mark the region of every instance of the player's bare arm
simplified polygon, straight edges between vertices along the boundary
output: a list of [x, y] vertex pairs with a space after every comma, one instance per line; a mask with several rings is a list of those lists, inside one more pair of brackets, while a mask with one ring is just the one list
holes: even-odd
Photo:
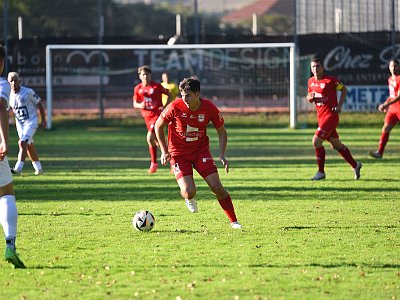
[[227, 144], [227, 132], [224, 126], [222, 126], [216, 129], [219, 138], [220, 152], [220, 160], [224, 167], [227, 174], [229, 171], [229, 163], [227, 159], [226, 160], [225, 155]]
[[44, 108], [41, 102], [40, 101], [37, 105], [37, 107], [39, 110], [41, 118], [41, 127], [43, 128], [47, 128], [46, 116]]
[[7, 155], [8, 149], [8, 144], [9, 140], [8, 129], [9, 125], [8, 124], [8, 119], [7, 102], [4, 98], [0, 98], [0, 136], [1, 140], [0, 145], [0, 160], [3, 160], [6, 155]]
[[313, 103], [315, 100], [315, 92], [313, 91], [309, 93], [308, 92], [307, 99], [310, 103]]
[[343, 85], [341, 85], [339, 89], [336, 89], [341, 92], [340, 99], [339, 97], [338, 105], [332, 108], [333, 111], [339, 113], [342, 111], [342, 107], [345, 101], [347, 94], [347, 90], [345, 86]]
[[133, 100], [133, 108], [143, 109], [144, 107], [144, 101], [142, 102], [138, 102], [137, 100]]
[[166, 143], [165, 134], [164, 128], [168, 125], [168, 123], [164, 121], [161, 117], [159, 117], [155, 125], [155, 132], [161, 151], [161, 156], [160, 158], [162, 165], [166, 165], [169, 160], [171, 159], [170, 153], [168, 152], [168, 148]]
[[394, 99], [390, 100], [390, 96], [383, 104], [379, 105], [378, 110], [382, 112], [385, 112], [389, 106], [399, 101], [400, 99], [400, 94]]

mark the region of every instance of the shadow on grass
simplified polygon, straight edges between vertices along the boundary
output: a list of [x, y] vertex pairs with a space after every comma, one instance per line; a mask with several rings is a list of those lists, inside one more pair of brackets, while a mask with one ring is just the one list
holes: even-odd
[[358, 227], [367, 228], [380, 228], [389, 229], [396, 228], [400, 228], [400, 226], [392, 225], [385, 226], [381, 225], [373, 225], [369, 226], [292, 226], [282, 227], [282, 230], [286, 231], [301, 230], [318, 230], [318, 231], [322, 229], [354, 229]]
[[265, 264], [252, 264], [248, 265], [248, 267], [255, 268], [303, 268], [308, 267], [329, 268], [327, 269], [334, 268], [341, 268], [345, 267], [352, 268], [361, 268], [384, 269], [396, 269], [400, 268], [400, 264], [376, 264], [364, 263], [360, 264], [354, 263], [337, 263], [327, 264], [315, 263], [312, 263], [308, 264], [298, 264], [300, 265], [294, 264], [283, 265]]

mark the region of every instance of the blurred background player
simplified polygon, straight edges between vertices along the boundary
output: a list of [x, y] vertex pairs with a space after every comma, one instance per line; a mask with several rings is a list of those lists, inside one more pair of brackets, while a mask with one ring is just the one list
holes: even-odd
[[[197, 203], [195, 199], [196, 187], [193, 177], [193, 167], [203, 177], [212, 191], [231, 222], [231, 227], [235, 229], [240, 229], [243, 227], [238, 222], [235, 213], [233, 204], [230, 196], [221, 183], [216, 165], [210, 151], [209, 140], [206, 129], [210, 121], [216, 129], [219, 138], [220, 154], [220, 160], [228, 173], [229, 169], [229, 165], [225, 155], [227, 144], [227, 132], [224, 126], [224, 120], [218, 108], [209, 100], [200, 98], [200, 82], [194, 78], [186, 78], [179, 84], [179, 89], [182, 97], [175, 100], [162, 112], [160, 117], [157, 121], [155, 130], [161, 150], [161, 162], [164, 166], [169, 160], [173, 167], [176, 180], [180, 188], [181, 195], [185, 200], [188, 209], [193, 213], [198, 211]], [[168, 148], [165, 138], [164, 128], [168, 125]]]
[[[315, 149], [316, 157], [318, 166], [318, 170], [312, 180], [321, 180], [326, 178], [324, 167], [325, 165], [325, 149], [322, 144], [326, 139], [331, 145], [350, 165], [353, 169], [354, 173], [354, 179], [358, 180], [360, 177], [360, 171], [362, 166], [361, 162], [356, 162], [352, 156], [350, 151], [340, 140], [336, 129], [339, 123], [339, 115], [346, 97], [347, 90], [343, 84], [334, 77], [325, 75], [321, 59], [315, 58], [311, 62], [311, 71], [313, 75], [308, 81], [308, 91], [307, 100], [311, 103], [315, 103], [317, 112], [318, 126], [313, 138], [313, 145]], [[338, 103], [337, 94], [338, 91], [342, 92]]]
[[[13, 187], [12, 177], [7, 156], [9, 138], [8, 131], [9, 126], [8, 119], [8, 103], [11, 90], [9, 82], [4, 78], [0, 77], [0, 222], [3, 228], [6, 242], [5, 256], [5, 260], [13, 264], [17, 268], [25, 268], [24, 263], [19, 258], [16, 252], [16, 246], [17, 224], [18, 214], [16, 204], [16, 200]], [[0, 44], [0, 74], [3, 74], [5, 55], [5, 48]]]
[[[165, 88], [169, 90], [172, 96], [171, 102], [172, 100], [173, 102], [178, 95], [179, 93], [179, 91], [178, 87], [174, 82], [170, 81], [169, 82], [169, 77], [167, 72], [163, 72], [161, 78], [162, 80], [161, 85]], [[165, 107], [168, 99], [168, 96], [164, 94], [162, 96], [162, 102]]]
[[14, 167], [11, 171], [14, 174], [21, 174], [25, 163], [26, 156], [28, 155], [32, 163], [32, 165], [35, 170], [34, 174], [39, 175], [43, 174], [43, 169], [36, 150], [33, 138], [38, 126], [38, 117], [37, 110], [39, 110], [41, 118], [41, 128], [47, 128], [45, 111], [40, 98], [32, 89], [21, 85], [21, 82], [19, 74], [15, 72], [10, 72], [8, 75], [8, 80], [11, 86], [10, 105], [12, 107], [15, 117], [16, 126], [19, 138], [19, 148], [18, 159]]
[[157, 140], [154, 131], [155, 124], [164, 107], [162, 103], [162, 94], [167, 95], [166, 105], [168, 105], [172, 99], [171, 93], [159, 83], [151, 81], [151, 69], [146, 65], [138, 68], [138, 74], [141, 81], [134, 89], [133, 100], [133, 107], [141, 109], [141, 114], [145, 121], [148, 132], [147, 133], [147, 140], [151, 161], [150, 168], [148, 169], [148, 173], [155, 173], [158, 167], [157, 160]]
[[389, 70], [391, 75], [388, 79], [389, 96], [383, 104], [379, 105], [378, 110], [382, 112], [386, 112], [386, 114], [379, 143], [379, 146], [378, 150], [369, 152], [369, 155], [374, 158], [382, 158], [383, 156], [384, 150], [389, 138], [390, 133], [392, 129], [400, 120], [400, 74], [399, 76], [400, 70], [399, 63], [395, 60], [391, 60], [389, 63]]

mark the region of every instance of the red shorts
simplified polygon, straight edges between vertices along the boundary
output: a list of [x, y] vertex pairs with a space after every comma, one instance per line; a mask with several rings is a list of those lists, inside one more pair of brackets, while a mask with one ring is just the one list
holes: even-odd
[[211, 174], [218, 172], [218, 171], [213, 158], [209, 150], [205, 151], [200, 151], [196, 152], [186, 155], [181, 155], [173, 156], [170, 161], [172, 168], [173, 166], [174, 173], [176, 180], [189, 175], [193, 175], [193, 168], [204, 178]]
[[142, 114], [143, 117], [148, 131], [154, 131], [155, 124], [160, 114], [161, 113], [156, 113], [152, 112], [150, 113]]
[[315, 132], [315, 135], [325, 140], [329, 140], [330, 138], [334, 138], [338, 139], [339, 137], [338, 132], [337, 134], [336, 128], [338, 127], [339, 121], [339, 116], [337, 115], [333, 115], [329, 117], [318, 121], [318, 128]]
[[386, 114], [385, 119], [385, 124], [389, 124], [396, 125], [400, 120], [400, 112], [393, 112], [389, 110]]

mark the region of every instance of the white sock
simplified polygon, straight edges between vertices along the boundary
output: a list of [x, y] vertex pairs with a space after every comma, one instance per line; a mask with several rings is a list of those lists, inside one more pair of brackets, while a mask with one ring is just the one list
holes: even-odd
[[34, 167], [35, 171], [39, 171], [42, 170], [42, 166], [40, 162], [41, 161], [32, 161], [32, 166]]
[[22, 171], [24, 166], [24, 161], [20, 161], [18, 160], [15, 165], [14, 168], [16, 170]]
[[0, 222], [3, 228], [4, 233], [6, 240], [15, 240], [17, 231], [17, 224], [18, 214], [16, 204], [16, 200], [14, 195], [5, 195], [0, 198]]

